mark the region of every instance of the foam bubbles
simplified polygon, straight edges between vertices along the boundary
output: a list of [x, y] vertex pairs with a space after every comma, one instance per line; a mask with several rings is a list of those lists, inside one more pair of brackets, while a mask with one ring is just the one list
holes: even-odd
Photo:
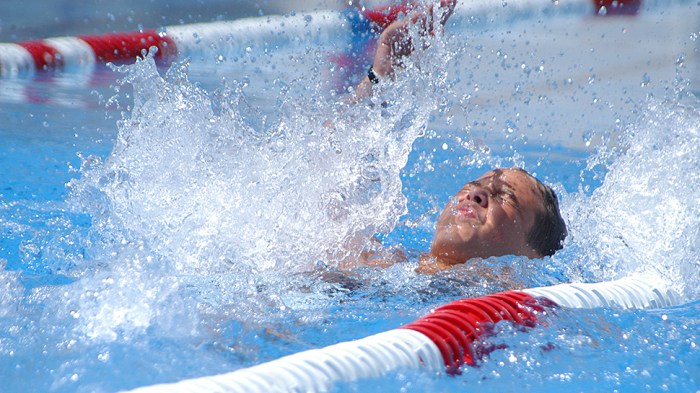
[[22, 286], [18, 279], [19, 273], [5, 270], [6, 262], [4, 259], [0, 259], [0, 319], [14, 315], [19, 304], [19, 301], [22, 297]]

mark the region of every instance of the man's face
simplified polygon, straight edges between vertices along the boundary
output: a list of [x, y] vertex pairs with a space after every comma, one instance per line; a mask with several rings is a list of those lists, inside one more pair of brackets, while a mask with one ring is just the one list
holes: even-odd
[[536, 212], [544, 211], [535, 180], [523, 171], [512, 169], [498, 169], [490, 171], [475, 181], [468, 183], [459, 191], [441, 214], [431, 248], [431, 255], [437, 257], [450, 264], [462, 263], [474, 257], [482, 258], [512, 254], [534, 258], [542, 257], [527, 244], [527, 235], [534, 224]]

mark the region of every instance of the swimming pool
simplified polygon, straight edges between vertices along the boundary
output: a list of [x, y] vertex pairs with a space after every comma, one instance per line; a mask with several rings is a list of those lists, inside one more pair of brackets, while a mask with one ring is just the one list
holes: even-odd
[[[295, 37], [280, 48], [253, 46], [194, 55], [186, 71], [176, 67], [163, 80], [166, 70], [144, 61], [124, 74], [100, 67], [92, 72], [41, 73], [31, 77], [0, 80], [2, 106], [1, 257], [6, 263], [0, 274], [0, 360], [4, 391], [112, 391], [229, 371], [311, 348], [361, 337], [403, 325], [446, 301], [498, 291], [506, 285], [471, 276], [469, 268], [432, 278], [416, 275], [410, 262], [382, 270], [367, 270], [338, 282], [303, 272], [329, 263], [325, 251], [349, 237], [380, 231], [383, 242], [413, 251], [427, 248], [436, 214], [461, 183], [495, 165], [521, 165], [558, 187], [572, 235], [563, 252], [542, 262], [500, 257], [483, 263], [529, 287], [572, 281], [595, 282], [643, 271], [670, 280], [688, 301], [681, 307], [653, 311], [569, 310], [548, 325], [523, 332], [506, 326], [486, 344], [504, 347], [455, 378], [399, 369], [383, 378], [338, 385], [338, 391], [453, 391], [467, 387], [481, 390], [696, 391], [700, 384], [698, 297], [698, 106], [697, 4], [678, 1], [670, 6], [649, 2], [636, 18], [594, 18], [585, 5], [510, 3], [455, 16], [448, 27], [448, 39], [435, 41], [432, 55], [417, 59], [422, 67], [382, 96], [395, 104], [387, 109], [358, 107], [335, 115], [338, 90], [353, 80], [341, 70], [343, 37]], [[333, 115], [338, 134], [328, 135], [319, 124]], [[447, 74], [430, 72], [446, 63]], [[644, 37], [644, 50], [632, 50]], [[383, 123], [368, 120], [382, 115]]]

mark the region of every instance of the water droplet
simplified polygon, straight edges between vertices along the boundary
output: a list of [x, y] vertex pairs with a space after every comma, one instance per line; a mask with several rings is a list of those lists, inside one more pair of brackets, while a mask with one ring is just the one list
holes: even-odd
[[108, 351], [103, 353], [98, 354], [98, 360], [100, 360], [102, 362], [107, 362], [110, 358], [110, 354]]
[[683, 66], [685, 59], [685, 55], [683, 54], [679, 54], [676, 59], [675, 61], [675, 65], [680, 67]]
[[509, 119], [510, 120], [506, 120], [505, 124], [506, 128], [505, 129], [508, 134], [512, 134], [517, 128], [517, 126], [513, 121]]
[[514, 87], [514, 95], [521, 92], [522, 90], [522, 85], [520, 83], [516, 83]]

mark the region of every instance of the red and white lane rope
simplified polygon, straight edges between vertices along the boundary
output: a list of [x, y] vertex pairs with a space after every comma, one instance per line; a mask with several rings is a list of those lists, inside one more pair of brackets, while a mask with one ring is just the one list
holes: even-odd
[[401, 368], [422, 368], [433, 371], [444, 371], [449, 374], [458, 373], [462, 365], [475, 365], [478, 359], [475, 353], [475, 341], [489, 333], [494, 323], [507, 321], [528, 327], [535, 326], [545, 312], [556, 307], [583, 308], [609, 307], [624, 308], [662, 308], [680, 304], [681, 297], [662, 283], [640, 278], [626, 278], [616, 281], [593, 284], [568, 284], [499, 293], [475, 298], [457, 300], [436, 309], [425, 317], [399, 328], [357, 340], [302, 352], [252, 367], [224, 374], [181, 381], [176, 383], [147, 386], [131, 391], [140, 393], [175, 392], [322, 392], [331, 390], [335, 383], [381, 376], [393, 370]]
[[111, 62], [131, 62], [153, 47], [157, 47], [156, 60], [166, 62], [204, 52], [212, 52], [228, 48], [246, 47], [256, 43], [281, 43], [286, 40], [308, 40], [311, 33], [321, 38], [344, 31], [350, 28], [341, 13], [329, 11], [296, 16], [273, 16], [262, 18], [252, 18], [230, 21], [184, 25], [166, 27], [161, 30], [147, 30], [134, 32], [52, 38], [14, 43], [0, 43], [0, 77], [30, 75], [37, 70], [66, 69], [90, 70], [95, 64]]

